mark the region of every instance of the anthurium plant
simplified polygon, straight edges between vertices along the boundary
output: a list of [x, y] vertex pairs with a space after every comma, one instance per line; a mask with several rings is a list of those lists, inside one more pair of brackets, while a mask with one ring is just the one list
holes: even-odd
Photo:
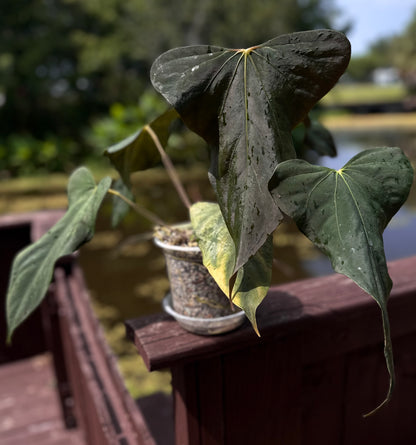
[[[381, 310], [385, 342], [384, 352], [390, 377], [390, 386], [384, 404], [389, 400], [394, 386], [394, 371], [387, 308], [387, 302], [392, 285], [387, 269], [382, 234], [387, 224], [407, 198], [413, 178], [412, 166], [399, 148], [377, 148], [361, 152], [339, 170], [314, 165], [297, 157], [291, 131], [303, 121], [309, 145], [319, 151], [328, 146], [325, 130], [310, 122], [308, 115], [313, 106], [333, 87], [348, 66], [351, 46], [344, 34], [330, 30], [314, 30], [279, 36], [262, 44], [243, 49], [231, 49], [206, 45], [177, 48], [162, 54], [154, 63], [151, 70], [151, 83], [170, 105], [168, 111], [125, 140], [107, 149], [105, 153], [119, 173], [120, 178], [111, 189], [111, 178], [105, 178], [97, 185], [89, 171], [82, 167], [71, 175], [68, 187], [69, 207], [64, 217], [41, 239], [21, 252], [15, 259], [11, 275], [7, 301], [9, 336], [42, 300], [52, 276], [54, 263], [60, 257], [74, 251], [93, 236], [96, 215], [105, 195], [111, 193], [121, 198], [122, 207], [132, 199], [128, 192], [131, 174], [163, 162], [169, 164], [164, 148], [168, 141], [170, 124], [178, 117], [190, 129], [206, 140], [211, 159], [208, 175], [217, 197], [217, 203], [200, 202], [192, 204], [185, 199], [193, 229], [203, 254], [204, 263], [222, 290], [235, 304], [243, 309], [257, 333], [256, 309], [267, 294], [271, 281], [273, 233], [285, 215], [291, 217], [302, 232], [330, 258], [334, 270], [347, 276], [374, 298]], [[117, 216], [123, 210], [117, 205]]]

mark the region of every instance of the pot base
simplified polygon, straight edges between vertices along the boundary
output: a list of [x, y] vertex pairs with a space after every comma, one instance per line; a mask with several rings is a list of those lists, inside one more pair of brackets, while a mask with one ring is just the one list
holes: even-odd
[[227, 316], [214, 318], [199, 318], [186, 316], [176, 312], [173, 308], [171, 299], [171, 295], [169, 292], [163, 300], [163, 310], [170, 315], [187, 331], [200, 335], [216, 335], [231, 331], [242, 325], [245, 320], [245, 314], [243, 311], [239, 311]]

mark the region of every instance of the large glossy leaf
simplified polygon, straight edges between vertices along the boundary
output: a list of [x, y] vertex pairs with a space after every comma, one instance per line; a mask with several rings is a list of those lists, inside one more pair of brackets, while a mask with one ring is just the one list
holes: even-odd
[[105, 151], [105, 155], [107, 156], [118, 171], [126, 184], [130, 184], [130, 174], [134, 172], [150, 168], [160, 163], [160, 155], [150, 134], [147, 130], [148, 125], [157, 136], [162, 146], [165, 146], [169, 137], [170, 127], [173, 121], [178, 118], [178, 113], [172, 107], [158, 117], [146, 126], [117, 144], [110, 147]]
[[330, 259], [334, 270], [347, 276], [373, 297], [381, 308], [385, 342], [385, 354], [387, 366], [391, 377], [390, 387], [386, 400], [390, 398], [394, 380], [393, 361], [387, 307], [387, 302], [392, 284], [388, 273], [384, 250], [382, 232], [392, 217], [407, 198], [413, 178], [413, 172], [409, 161], [398, 148], [381, 148], [364, 151], [357, 155], [338, 171], [310, 164], [300, 160], [291, 160], [280, 164], [276, 170], [277, 187], [272, 192], [282, 210], [294, 219], [299, 227], [311, 241], [326, 253]]
[[90, 172], [85, 168], [80, 168], [71, 175], [68, 185], [68, 196], [69, 204], [68, 209], [62, 219], [37, 241], [20, 252], [13, 261], [7, 297], [7, 308], [8, 338], [10, 339], [14, 330], [40, 303], [44, 297], [52, 277], [54, 265], [56, 260], [75, 251], [84, 243], [90, 240], [93, 236], [96, 216], [100, 206], [111, 184], [111, 178], [106, 177], [97, 186]]
[[266, 295], [270, 285], [272, 268], [273, 244], [270, 236], [265, 243], [259, 250], [238, 272], [231, 290], [230, 281], [233, 275], [235, 260], [235, 251], [234, 244], [226, 226], [218, 204], [203, 202], [199, 202], [191, 206], [190, 212], [192, 225], [198, 239], [198, 243], [203, 255], [203, 262], [224, 293], [239, 307], [243, 309], [258, 334], [255, 311]]
[[154, 86], [179, 113], [188, 126], [207, 140], [215, 149], [213, 156], [217, 161], [212, 170], [220, 207], [236, 247], [235, 272], [263, 245], [268, 235], [275, 229], [281, 215], [268, 190], [268, 185], [278, 162], [295, 157], [290, 130], [304, 118], [310, 109], [336, 82], [347, 66], [350, 55], [350, 44], [343, 34], [328, 30], [319, 30], [284, 35], [257, 46], [246, 49], [228, 49], [210, 46], [197, 46], [174, 49], [160, 56], [152, 66], [151, 77]]

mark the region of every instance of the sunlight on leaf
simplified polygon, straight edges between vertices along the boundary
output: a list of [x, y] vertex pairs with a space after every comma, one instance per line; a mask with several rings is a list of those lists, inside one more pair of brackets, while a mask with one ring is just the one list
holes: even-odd
[[[233, 275], [235, 256], [234, 244], [226, 226], [219, 207], [216, 203], [199, 202], [193, 205], [190, 210], [192, 225], [198, 239], [198, 243], [203, 255], [203, 262], [223, 292], [230, 297], [230, 281]], [[259, 335], [256, 319], [256, 310], [266, 295], [271, 283], [273, 247], [272, 239], [270, 236], [266, 242], [259, 250], [238, 272], [231, 293], [231, 300], [245, 312], [255, 331]]]
[[[104, 154], [108, 157], [121, 176], [125, 184], [130, 185], [130, 174], [134, 172], [147, 169], [156, 166], [160, 161], [160, 155], [149, 133], [145, 131], [145, 127], [116, 144], [107, 149]], [[165, 112], [154, 120], [149, 124], [159, 139], [162, 146], [166, 145], [169, 137], [171, 124], [174, 120], [178, 118], [178, 114], [174, 109], [170, 108]]]

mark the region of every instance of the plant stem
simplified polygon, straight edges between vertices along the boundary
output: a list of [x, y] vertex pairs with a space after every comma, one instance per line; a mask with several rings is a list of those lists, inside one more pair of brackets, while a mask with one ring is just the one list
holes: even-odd
[[171, 180], [182, 202], [188, 210], [191, 206], [191, 202], [177, 174], [172, 162], [167, 154], [163, 148], [158, 137], [149, 124], [144, 127], [144, 128], [148, 133], [151, 137], [154, 143], [160, 154], [162, 161]]
[[155, 225], [166, 225], [165, 222], [152, 212], [143, 207], [138, 205], [117, 191], [113, 189], [110, 188], [107, 192], [121, 199], [125, 202], [139, 214], [151, 222]]

